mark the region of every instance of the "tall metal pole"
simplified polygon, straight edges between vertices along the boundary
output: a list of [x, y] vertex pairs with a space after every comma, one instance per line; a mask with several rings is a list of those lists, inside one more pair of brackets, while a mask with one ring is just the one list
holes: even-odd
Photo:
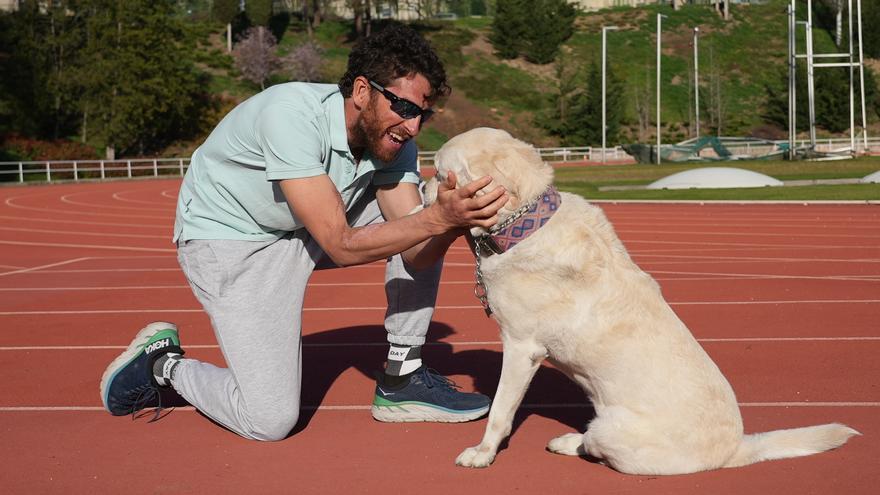
[[656, 90], [657, 94], [656, 107], [656, 124], [657, 130], [656, 143], [656, 163], [661, 164], [661, 155], [660, 151], [661, 141], [661, 47], [662, 43], [661, 38], [661, 34], [662, 18], [668, 17], [658, 13], [657, 16], [657, 38], [656, 71]]
[[789, 22], [789, 48], [789, 94], [789, 159], [795, 159], [796, 135], [796, 104], [797, 106], [796, 94], [796, 0], [791, 0], [788, 10]]
[[601, 131], [602, 145], [602, 163], [606, 163], [606, 134], [607, 130], [606, 117], [606, 81], [607, 59], [607, 31], [619, 29], [615, 26], [603, 26], [602, 29], [602, 127]]
[[853, 17], [852, 0], [848, 0], [848, 36], [849, 88], [850, 110], [850, 128], [851, 154], [856, 155], [855, 138], [855, 109], [854, 80], [853, 51], [854, 47], [853, 42]]
[[694, 30], [693, 42], [694, 48], [694, 77], [695, 99], [695, 123], [696, 137], [700, 138], [700, 124], [699, 101], [699, 60], [698, 53], [699, 27], [695, 27]]
[[807, 73], [808, 85], [809, 116], [810, 126], [810, 142], [811, 150], [815, 150], [816, 146], [815, 109], [814, 69], [812, 29], [812, 0], [808, 0], [807, 5], [808, 10], [806, 26]]
[[864, 152], [868, 153], [868, 142], [866, 116], [865, 90], [864, 75], [864, 63], [862, 29], [862, 21], [861, 0], [857, 0], [857, 27], [858, 35], [859, 57], [860, 90], [861, 98], [861, 111], [864, 146]]

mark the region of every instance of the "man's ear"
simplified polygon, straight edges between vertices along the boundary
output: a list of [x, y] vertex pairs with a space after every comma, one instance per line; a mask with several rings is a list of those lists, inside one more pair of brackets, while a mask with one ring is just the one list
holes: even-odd
[[368, 105], [371, 95], [371, 87], [366, 77], [362, 76], [358, 76], [353, 80], [352, 95], [352, 101], [358, 109], [363, 109]]

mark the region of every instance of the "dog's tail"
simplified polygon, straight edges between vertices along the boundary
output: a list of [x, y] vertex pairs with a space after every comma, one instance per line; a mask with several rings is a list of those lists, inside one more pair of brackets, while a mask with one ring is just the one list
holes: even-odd
[[861, 435], [858, 431], [838, 423], [773, 431], [762, 433], [744, 435], [734, 455], [722, 467], [739, 467], [767, 460], [790, 458], [810, 455], [836, 448], [844, 444], [852, 435]]

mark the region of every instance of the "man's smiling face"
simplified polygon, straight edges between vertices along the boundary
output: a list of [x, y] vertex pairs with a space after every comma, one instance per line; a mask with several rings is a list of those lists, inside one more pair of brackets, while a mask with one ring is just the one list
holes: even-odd
[[[389, 162], [394, 159], [408, 140], [416, 137], [421, 128], [423, 117], [418, 115], [412, 118], [406, 119], [391, 109], [391, 101], [378, 90], [372, 87], [369, 102], [360, 116], [358, 127], [368, 151], [376, 158], [384, 162]], [[399, 98], [405, 99], [425, 110], [431, 106], [427, 96], [431, 94], [430, 84], [426, 78], [418, 73], [411, 76], [399, 78], [392, 81], [384, 88]]]

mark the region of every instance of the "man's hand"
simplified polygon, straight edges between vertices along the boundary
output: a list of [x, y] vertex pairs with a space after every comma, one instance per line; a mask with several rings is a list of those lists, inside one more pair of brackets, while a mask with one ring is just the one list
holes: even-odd
[[508, 199], [505, 189], [499, 186], [487, 193], [479, 194], [481, 190], [492, 182], [492, 178], [488, 176], [481, 177], [461, 188], [456, 189], [457, 179], [454, 173], [449, 171], [445, 180], [439, 183], [436, 201], [426, 210], [432, 214], [433, 221], [444, 231], [464, 227], [479, 227], [488, 229], [497, 223], [497, 213], [504, 205]]

